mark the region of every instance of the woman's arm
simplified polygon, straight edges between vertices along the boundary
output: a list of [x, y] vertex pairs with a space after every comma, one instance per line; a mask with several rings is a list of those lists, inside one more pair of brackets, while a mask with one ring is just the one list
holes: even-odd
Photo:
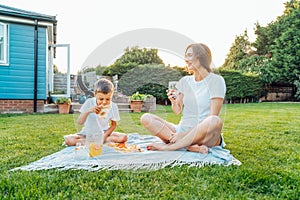
[[172, 109], [175, 114], [177, 114], [181, 113], [182, 109], [183, 101], [183, 94], [179, 92], [176, 96], [175, 94], [175, 98], [173, 98], [174, 96], [174, 94], [172, 98], [172, 95], [168, 95], [168, 97], [170, 100], [172, 105]]
[[222, 107], [223, 103], [223, 98], [212, 98], [210, 104], [210, 115], [214, 115], [218, 116]]

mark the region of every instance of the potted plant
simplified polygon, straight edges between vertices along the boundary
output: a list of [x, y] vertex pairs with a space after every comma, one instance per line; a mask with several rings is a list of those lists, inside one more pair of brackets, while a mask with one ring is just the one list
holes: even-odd
[[139, 92], [138, 92], [134, 93], [134, 94], [130, 96], [129, 101], [130, 99], [130, 107], [132, 111], [133, 109], [133, 112], [141, 112], [142, 108], [143, 102], [146, 98], [148, 96], [144, 94], [140, 94]]
[[68, 114], [70, 112], [71, 100], [70, 98], [66, 97], [58, 97], [55, 101], [55, 102], [58, 106], [59, 113], [62, 114]]

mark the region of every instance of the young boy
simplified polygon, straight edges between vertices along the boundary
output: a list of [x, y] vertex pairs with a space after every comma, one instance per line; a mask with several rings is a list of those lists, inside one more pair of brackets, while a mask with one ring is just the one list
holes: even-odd
[[127, 141], [127, 135], [120, 133], [114, 133], [117, 123], [120, 119], [119, 112], [117, 105], [111, 101], [113, 94], [114, 90], [114, 86], [109, 80], [102, 78], [97, 81], [94, 86], [94, 97], [87, 99], [80, 109], [79, 112], [81, 113], [78, 119], [78, 124], [84, 126], [80, 133], [68, 135], [64, 136], [65, 144], [69, 146], [73, 146], [80, 141], [85, 140], [86, 135], [91, 127], [94, 129], [100, 126], [104, 131], [104, 142], [113, 142], [122, 143]]

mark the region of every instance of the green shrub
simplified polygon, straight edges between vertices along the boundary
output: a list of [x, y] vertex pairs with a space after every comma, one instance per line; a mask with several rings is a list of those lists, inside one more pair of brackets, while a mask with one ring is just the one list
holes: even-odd
[[170, 81], [178, 81], [182, 77], [181, 73], [177, 70], [173, 69], [170, 67], [166, 67], [163, 65], [152, 64], [154, 65], [142, 65], [134, 68], [130, 70], [125, 74], [122, 77], [119, 81], [119, 85], [118, 89], [125, 95], [131, 95], [136, 92], [139, 91], [145, 94], [150, 94], [154, 96], [159, 100], [163, 100], [167, 99], [165, 92], [167, 88]]
[[134, 100], [138, 100], [145, 101], [147, 96], [148, 95], [142, 94], [141, 94], [138, 92], [134, 93], [134, 94], [130, 96], [130, 100], [133, 101]]
[[232, 100], [251, 99], [257, 100], [262, 96], [263, 90], [263, 84], [258, 75], [250, 74], [244, 74], [238, 71], [234, 71], [220, 70], [220, 74], [224, 77], [226, 84], [227, 91], [226, 92], [226, 99], [228, 100]]
[[55, 101], [56, 104], [66, 104], [64, 103], [70, 104], [71, 103], [71, 99], [67, 97], [58, 97]]

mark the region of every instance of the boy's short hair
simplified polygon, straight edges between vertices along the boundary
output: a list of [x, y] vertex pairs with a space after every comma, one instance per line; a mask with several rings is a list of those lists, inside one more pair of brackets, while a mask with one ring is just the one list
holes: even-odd
[[112, 82], [107, 79], [103, 78], [99, 79], [99, 80], [95, 82], [94, 87], [95, 94], [100, 92], [101, 93], [106, 94], [110, 93], [114, 91], [114, 86]]

